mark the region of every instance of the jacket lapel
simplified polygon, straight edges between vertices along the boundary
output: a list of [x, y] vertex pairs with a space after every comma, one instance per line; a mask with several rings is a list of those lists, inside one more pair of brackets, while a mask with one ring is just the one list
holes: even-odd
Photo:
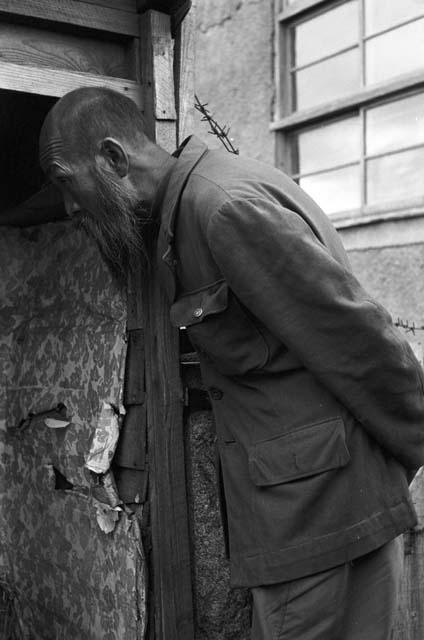
[[173, 245], [174, 233], [180, 198], [189, 177], [194, 168], [207, 151], [208, 147], [193, 135], [186, 140], [176, 152], [177, 160], [163, 188], [159, 187], [158, 201], [157, 205], [161, 222], [158, 239], [157, 252], [157, 264], [161, 282], [171, 303], [175, 300], [176, 292], [176, 258]]

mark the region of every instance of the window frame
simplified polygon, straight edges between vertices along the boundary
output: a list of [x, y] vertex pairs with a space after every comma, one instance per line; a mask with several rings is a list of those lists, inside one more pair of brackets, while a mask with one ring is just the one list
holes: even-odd
[[[294, 39], [290, 31], [295, 25], [324, 13], [329, 9], [343, 4], [348, 0], [300, 0], [290, 7], [285, 0], [280, 0], [276, 7], [276, 52], [275, 61], [276, 95], [274, 120], [270, 125], [270, 130], [276, 133], [276, 164], [290, 175], [295, 175], [295, 159], [296, 151], [292, 142], [293, 133], [357, 114], [360, 120], [361, 140], [365, 140], [365, 109], [370, 106], [377, 106], [393, 99], [406, 97], [424, 90], [424, 64], [422, 70], [400, 75], [387, 81], [376, 83], [368, 86], [364, 85], [365, 73], [365, 62], [364, 49], [366, 41], [424, 17], [424, 4], [422, 15], [378, 31], [366, 36], [364, 26], [364, 0], [359, 0], [360, 21], [359, 46], [361, 58], [361, 87], [354, 93], [316, 106], [294, 111], [292, 61], [294, 57]], [[366, 224], [373, 220], [401, 218], [424, 214], [424, 196], [373, 205], [365, 205], [366, 176], [365, 171], [365, 149], [362, 149], [360, 164], [361, 178], [361, 207], [352, 211], [346, 211], [330, 215], [336, 226], [344, 227], [354, 225]]]

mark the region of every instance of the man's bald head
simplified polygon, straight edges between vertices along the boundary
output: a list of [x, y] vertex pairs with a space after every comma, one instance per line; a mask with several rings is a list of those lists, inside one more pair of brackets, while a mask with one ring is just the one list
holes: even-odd
[[40, 137], [40, 161], [43, 169], [62, 192], [67, 213], [73, 219], [80, 222], [98, 244], [104, 257], [115, 273], [125, 274], [132, 260], [146, 253], [144, 240], [148, 234], [156, 233], [157, 223], [154, 214], [153, 205], [160, 183], [171, 169], [175, 159], [146, 136], [143, 117], [134, 102], [118, 93], [107, 88], [81, 88], [66, 94], [50, 111], [43, 125]]
[[145, 132], [146, 127], [144, 119], [138, 108], [132, 100], [121, 94], [108, 88], [87, 87], [77, 89], [68, 93], [58, 101], [49, 113], [43, 125], [40, 136], [40, 161], [42, 168], [46, 170], [58, 146], [71, 158], [74, 154], [88, 156], [95, 152], [99, 143], [107, 137], [113, 137], [127, 144], [140, 146], [149, 142]]
[[40, 163], [47, 175], [61, 190], [68, 215], [83, 226], [96, 241], [103, 255], [117, 277], [124, 276], [132, 259], [145, 254], [144, 238], [147, 225], [151, 223], [152, 205], [158, 182], [168, 166], [170, 156], [146, 136], [143, 117], [133, 101], [108, 88], [81, 88], [67, 94], [57, 102], [46, 118], [40, 134]]

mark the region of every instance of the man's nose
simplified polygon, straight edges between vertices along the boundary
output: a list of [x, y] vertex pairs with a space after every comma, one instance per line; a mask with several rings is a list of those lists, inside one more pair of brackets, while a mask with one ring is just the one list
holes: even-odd
[[64, 204], [67, 216], [69, 217], [73, 217], [73, 216], [81, 211], [81, 208], [79, 204], [75, 201], [73, 197], [65, 193], [64, 198]]

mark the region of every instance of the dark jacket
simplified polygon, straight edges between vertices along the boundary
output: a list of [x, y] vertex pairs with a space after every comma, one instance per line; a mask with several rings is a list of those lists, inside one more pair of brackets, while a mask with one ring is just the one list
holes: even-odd
[[417, 523], [409, 495], [406, 471], [424, 464], [424, 412], [423, 373], [406, 340], [393, 326], [389, 314], [364, 291], [349, 269], [348, 259], [335, 230], [317, 205], [286, 175], [271, 167], [220, 151], [212, 151], [193, 137], [181, 148], [173, 170], [161, 188], [156, 206], [162, 218], [158, 244], [158, 269], [170, 303], [171, 322], [177, 327], [184, 327], [199, 354], [203, 378], [213, 403], [228, 515], [232, 584], [251, 586], [290, 580], [338, 565], [373, 550]]

